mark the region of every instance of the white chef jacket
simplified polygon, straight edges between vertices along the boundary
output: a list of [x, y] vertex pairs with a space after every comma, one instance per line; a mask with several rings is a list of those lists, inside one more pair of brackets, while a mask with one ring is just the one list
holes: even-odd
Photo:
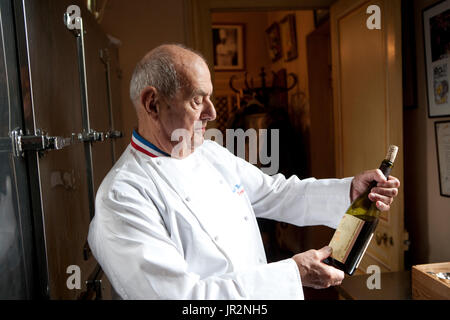
[[91, 250], [107, 276], [116, 292], [124, 299], [303, 299], [302, 283], [297, 265], [292, 258], [272, 263], [267, 262], [256, 217], [267, 218], [290, 223], [298, 226], [325, 225], [335, 229], [350, 203], [350, 188], [351, 178], [317, 180], [313, 178], [301, 180], [294, 176], [288, 179], [281, 174], [268, 176], [256, 167], [231, 153], [217, 143], [207, 140], [185, 159], [173, 159], [144, 139], [135, 130], [131, 143], [103, 181], [96, 195], [96, 213], [90, 225], [88, 240]]

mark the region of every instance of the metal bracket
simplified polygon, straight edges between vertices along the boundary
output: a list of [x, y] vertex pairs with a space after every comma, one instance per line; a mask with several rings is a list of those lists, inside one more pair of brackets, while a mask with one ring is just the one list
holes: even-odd
[[63, 148], [73, 143], [72, 138], [67, 138], [56, 136], [49, 136], [44, 132], [40, 130], [36, 130], [36, 133], [32, 135], [24, 135], [22, 129], [15, 129], [10, 133], [12, 149], [13, 154], [17, 157], [23, 157], [25, 151], [37, 151], [58, 150]]
[[105, 133], [105, 139], [114, 139], [121, 138], [123, 137], [123, 133], [120, 131], [116, 130], [112, 130]]
[[86, 132], [75, 134], [77, 133], [72, 133], [71, 137], [50, 136], [45, 132], [38, 129], [35, 134], [31, 134], [25, 135], [20, 127], [10, 132], [10, 138], [11, 150], [14, 156], [19, 157], [24, 157], [26, 151], [40, 151], [59, 150], [70, 145], [81, 142], [101, 142], [107, 139], [113, 139], [122, 137], [123, 133], [116, 130], [105, 132], [99, 132], [92, 130], [86, 134]]
[[102, 281], [103, 271], [99, 265], [97, 265], [95, 269], [91, 275], [88, 278], [85, 283], [86, 285], [86, 291], [80, 295], [79, 299], [82, 300], [102, 300]]
[[94, 294], [95, 292], [95, 300], [102, 300], [102, 280], [100, 279], [95, 279], [93, 280], [87, 280], [86, 283], [87, 292], [92, 291]]
[[388, 245], [393, 246], [394, 242], [393, 241], [393, 237], [391, 236], [387, 236], [389, 235], [385, 232], [382, 234], [378, 232], [377, 232], [375, 236], [376, 242], [379, 246], [380, 245], [383, 243], [384, 245]]
[[81, 142], [100, 142], [104, 141], [108, 139], [112, 139], [121, 138], [124, 134], [120, 131], [115, 130], [104, 132], [98, 132], [94, 130], [91, 130], [91, 131], [87, 133], [85, 132], [77, 134], [72, 134], [73, 138], [73, 140], [75, 139]]
[[89, 131], [91, 132], [84, 132], [76, 134], [72, 134], [72, 136], [76, 139], [81, 142], [95, 142], [100, 141], [100, 142], [105, 140], [105, 134], [102, 132], [98, 132], [94, 130]]

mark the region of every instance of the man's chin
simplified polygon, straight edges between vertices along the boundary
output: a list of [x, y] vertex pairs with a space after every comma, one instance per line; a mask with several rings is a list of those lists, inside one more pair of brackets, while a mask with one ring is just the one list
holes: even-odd
[[190, 146], [187, 145], [182, 143], [182, 142], [173, 148], [171, 156], [174, 158], [182, 159], [185, 158], [194, 152], [196, 148], [200, 147], [203, 143], [204, 142], [204, 138], [203, 134], [199, 134], [195, 133], [192, 137], [190, 141]]
[[201, 132], [194, 134], [192, 141], [191, 148], [192, 152], [198, 147], [202, 145], [204, 141], [204, 137], [203, 133], [199, 133]]

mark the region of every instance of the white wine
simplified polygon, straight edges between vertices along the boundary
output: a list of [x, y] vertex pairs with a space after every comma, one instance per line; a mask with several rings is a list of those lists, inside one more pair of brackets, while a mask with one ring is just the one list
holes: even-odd
[[[369, 199], [368, 196], [372, 188], [376, 186], [377, 182], [373, 181], [364, 193], [359, 196], [350, 206], [341, 220], [329, 244], [333, 249], [333, 254], [322, 262], [333, 266], [343, 271], [351, 276], [357, 268], [372, 238], [379, 220], [380, 211], [377, 209], [376, 204]], [[387, 153], [386, 157], [382, 162], [380, 168], [386, 178], [388, 178], [392, 169], [398, 150], [397, 146], [391, 145]]]

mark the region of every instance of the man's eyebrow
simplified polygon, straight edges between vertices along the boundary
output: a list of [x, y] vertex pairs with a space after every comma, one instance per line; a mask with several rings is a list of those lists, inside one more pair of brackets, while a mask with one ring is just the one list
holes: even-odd
[[196, 89], [192, 91], [190, 98], [193, 98], [199, 96], [208, 96], [209, 94], [203, 90], [201, 89]]
[[197, 96], [198, 95], [204, 96], [208, 95], [208, 93], [201, 89], [196, 89], [195, 91], [194, 89], [193, 95]]

